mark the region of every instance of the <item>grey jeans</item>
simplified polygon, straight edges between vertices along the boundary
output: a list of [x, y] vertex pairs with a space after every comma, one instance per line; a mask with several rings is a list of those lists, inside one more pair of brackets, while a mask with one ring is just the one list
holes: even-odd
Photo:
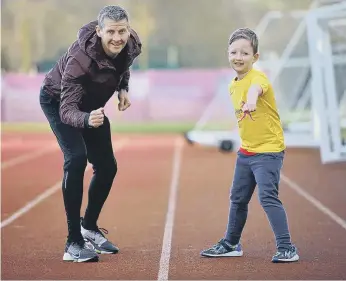
[[229, 219], [225, 239], [229, 240], [233, 246], [240, 242], [239, 241], [247, 218], [248, 206], [256, 185], [258, 186], [259, 201], [267, 216], [276, 239], [276, 245], [279, 250], [284, 250], [289, 248], [291, 242], [286, 213], [278, 194], [279, 190], [280, 173], [283, 163], [285, 151], [277, 153], [261, 153], [249, 156], [239, 152], [237, 158], [233, 182], [231, 189]]

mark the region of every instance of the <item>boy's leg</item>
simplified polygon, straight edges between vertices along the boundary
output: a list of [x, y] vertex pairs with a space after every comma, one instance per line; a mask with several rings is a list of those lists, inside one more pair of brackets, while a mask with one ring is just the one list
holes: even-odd
[[50, 97], [41, 90], [40, 97], [40, 104], [43, 111], [49, 122], [50, 126], [56, 137], [64, 156], [64, 175], [62, 183], [62, 189], [68, 228], [68, 239], [65, 250], [64, 260], [81, 262], [85, 261], [98, 260], [96, 253], [85, 248], [84, 241], [81, 233], [80, 222], [80, 211], [82, 202], [83, 190], [83, 179], [87, 160], [84, 142], [81, 134], [79, 130], [63, 123], [61, 121], [59, 114], [59, 103]]
[[231, 197], [230, 195], [231, 202], [229, 212], [229, 216], [226, 233], [224, 239], [222, 239], [216, 244], [210, 248], [202, 251], [201, 255], [208, 257], [229, 257], [242, 256], [243, 254], [241, 247], [239, 243], [242, 231], [246, 222], [248, 210], [248, 204], [252, 196], [256, 184], [255, 179], [249, 164], [249, 159], [252, 157], [238, 153], [233, 182], [231, 190]]
[[248, 205], [250, 201], [255, 188], [256, 184], [255, 178], [249, 164], [249, 162], [252, 156], [247, 156], [239, 153], [236, 164], [233, 181], [231, 189], [230, 203], [229, 216], [225, 238], [228, 241], [233, 245], [237, 245], [239, 243], [241, 235], [247, 219], [248, 209]]
[[116, 253], [119, 249], [108, 241], [100, 231], [97, 225], [97, 221], [103, 206], [108, 196], [117, 172], [117, 163], [114, 156], [111, 138], [110, 124], [108, 118], [105, 117], [103, 125], [98, 128], [83, 130], [83, 137], [86, 145], [88, 161], [93, 165], [94, 173], [89, 187], [88, 198], [88, 204], [82, 224], [82, 232], [83, 236], [95, 244], [94, 246], [97, 252], [102, 253]]
[[279, 198], [278, 190], [279, 192], [280, 172], [283, 164], [284, 152], [278, 153], [269, 153], [257, 154], [250, 163], [253, 172], [257, 183], [259, 200], [267, 216], [276, 239], [276, 245], [279, 253], [291, 253], [293, 259], [299, 258], [295, 251], [295, 247], [292, 245], [291, 240], [286, 213], [282, 203]]

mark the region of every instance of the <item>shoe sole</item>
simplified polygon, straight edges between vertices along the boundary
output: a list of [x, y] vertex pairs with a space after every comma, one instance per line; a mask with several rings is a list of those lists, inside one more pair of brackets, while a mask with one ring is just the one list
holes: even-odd
[[116, 254], [120, 251], [119, 250], [113, 251], [109, 251], [101, 250], [96, 248], [92, 241], [91, 242], [88, 238], [84, 238], [85, 242], [86, 242], [88, 247], [93, 250], [98, 254]]
[[109, 252], [111, 251], [105, 251], [94, 249], [97, 254], [116, 254], [120, 251], [115, 251]]
[[77, 258], [72, 257], [69, 253], [65, 252], [63, 256], [63, 261], [70, 262], [75, 262], [79, 263], [84, 262], [97, 262], [99, 261], [99, 257], [97, 256], [87, 258], [83, 259]]
[[297, 254], [290, 259], [282, 259], [272, 260], [273, 263], [286, 263], [295, 262], [299, 261], [299, 257]]
[[242, 257], [243, 255], [243, 251], [239, 251], [241, 252], [231, 252], [223, 254], [206, 254], [202, 253], [201, 256], [206, 257], [215, 257], [213, 258], [218, 257]]

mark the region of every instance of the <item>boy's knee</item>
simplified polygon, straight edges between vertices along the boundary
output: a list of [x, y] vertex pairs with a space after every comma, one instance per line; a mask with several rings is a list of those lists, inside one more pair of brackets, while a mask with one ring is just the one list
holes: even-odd
[[231, 203], [243, 205], [247, 205], [250, 201], [252, 196], [253, 191], [255, 187], [252, 183], [247, 183], [249, 184], [244, 184], [240, 186], [237, 186], [233, 185], [231, 189], [230, 199]]
[[259, 201], [262, 207], [273, 206], [280, 204], [281, 204], [280, 199], [279, 201], [277, 190], [274, 188], [264, 188], [259, 187], [259, 190], [258, 195]]
[[234, 201], [236, 202], [231, 201], [231, 209], [234, 210], [240, 210], [247, 211], [248, 209], [248, 202], [240, 202]]
[[230, 198], [231, 203], [234, 204], [235, 204], [241, 207], [242, 206], [247, 206], [249, 204], [250, 200], [251, 199], [247, 197], [242, 195], [242, 194], [231, 193]]

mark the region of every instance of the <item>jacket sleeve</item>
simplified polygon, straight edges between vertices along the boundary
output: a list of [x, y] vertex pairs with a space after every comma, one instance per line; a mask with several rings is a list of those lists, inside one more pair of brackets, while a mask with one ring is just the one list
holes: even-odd
[[82, 84], [86, 76], [85, 72], [82, 68], [78, 61], [73, 58], [70, 58], [67, 63], [64, 71], [62, 77], [61, 85], [61, 89], [60, 110], [59, 110], [61, 121], [66, 124], [79, 128], [84, 128], [88, 126], [89, 113], [83, 112], [79, 109], [79, 106], [85, 93]]
[[118, 88], [118, 92], [119, 91], [123, 89], [127, 91], [128, 93], [129, 89], [129, 85], [130, 75], [130, 71], [128, 68], [125, 73], [123, 75], [122, 79]]

